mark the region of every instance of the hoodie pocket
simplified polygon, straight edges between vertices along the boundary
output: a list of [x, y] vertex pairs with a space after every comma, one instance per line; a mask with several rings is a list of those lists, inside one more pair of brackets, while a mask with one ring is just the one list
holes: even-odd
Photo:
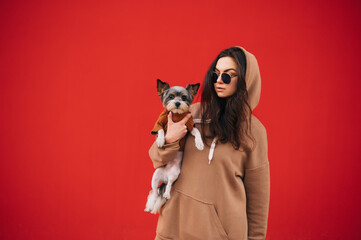
[[171, 199], [163, 206], [158, 220], [157, 233], [160, 239], [186, 240], [205, 240], [203, 239], [212, 240], [221, 240], [228, 239], [226, 233], [218, 216], [215, 206], [211, 203], [205, 202], [188, 195], [176, 189], [172, 190]]

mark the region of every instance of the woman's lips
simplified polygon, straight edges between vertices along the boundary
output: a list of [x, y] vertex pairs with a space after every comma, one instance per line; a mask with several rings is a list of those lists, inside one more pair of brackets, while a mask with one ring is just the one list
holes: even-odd
[[222, 91], [226, 89], [221, 87], [216, 87], [216, 91]]

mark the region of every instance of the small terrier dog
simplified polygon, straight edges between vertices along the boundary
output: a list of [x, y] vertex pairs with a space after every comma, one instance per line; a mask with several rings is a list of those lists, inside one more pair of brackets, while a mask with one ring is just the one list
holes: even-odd
[[[172, 112], [172, 118], [173, 122], [180, 122], [189, 112], [189, 108], [199, 88], [200, 84], [187, 85], [186, 88], [175, 86], [170, 88], [169, 84], [158, 79], [157, 80], [157, 90], [161, 100], [165, 109], [160, 115], [152, 131], [152, 134], [157, 134], [157, 138], [156, 142], [158, 147], [163, 147], [165, 143], [165, 131], [167, 130], [168, 116], [169, 112]], [[181, 163], [183, 155], [185, 140], [185, 136], [179, 141], [180, 148], [175, 157], [166, 165], [156, 169], [153, 175], [151, 184], [152, 188], [148, 196], [145, 212], [150, 212], [156, 214], [167, 199], [170, 199], [170, 191], [173, 183], [178, 177], [180, 173]], [[195, 138], [195, 144], [198, 150], [203, 150], [204, 146], [199, 130], [194, 127], [194, 123], [192, 117], [185, 124], [188, 130]], [[158, 187], [160, 183], [162, 183], [160, 187]]]

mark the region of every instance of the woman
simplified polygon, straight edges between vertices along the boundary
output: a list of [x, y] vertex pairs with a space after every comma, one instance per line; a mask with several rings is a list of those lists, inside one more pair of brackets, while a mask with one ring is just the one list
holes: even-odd
[[[203, 86], [202, 101], [191, 106], [191, 113], [206, 145], [203, 151], [197, 150], [194, 144], [194, 137], [188, 134], [185, 147], [181, 172], [179, 177], [172, 187], [171, 197], [162, 208], [158, 220], [156, 239], [192, 240], [197, 239], [203, 240], [220, 239], [265, 239], [266, 234], [269, 202], [269, 170], [266, 129], [258, 119], [252, 115], [252, 111], [259, 102], [261, 86], [261, 80], [257, 60], [251, 53], [240, 47], [233, 47], [222, 51], [212, 63], [206, 75]], [[166, 143], [164, 147], [159, 149], [155, 142], [150, 149], [149, 154], [155, 168], [165, 165], [178, 152], [178, 142], [186, 133], [186, 127], [181, 123], [175, 123], [169, 122], [166, 138]]]

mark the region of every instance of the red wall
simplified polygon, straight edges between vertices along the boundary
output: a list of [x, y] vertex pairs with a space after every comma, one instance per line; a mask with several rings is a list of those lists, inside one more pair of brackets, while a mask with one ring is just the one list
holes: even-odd
[[256, 55], [261, 69], [262, 81], [261, 101], [254, 113], [268, 130], [269, 154], [271, 174], [271, 194], [268, 239], [310, 239], [315, 240], [360, 239], [361, 187], [358, 174], [361, 166], [360, 61], [360, 14], [361, 6], [359, 1], [188, 1], [106, 1], [1, 1], [0, 7], [0, 239], [154, 239], [157, 217], [143, 212], [153, 171], [152, 165], [147, 152], [154, 138], [149, 132], [162, 107], [156, 92], [156, 77], [175, 85], [201, 82], [210, 63], [220, 50], [235, 45], [241, 45]]

